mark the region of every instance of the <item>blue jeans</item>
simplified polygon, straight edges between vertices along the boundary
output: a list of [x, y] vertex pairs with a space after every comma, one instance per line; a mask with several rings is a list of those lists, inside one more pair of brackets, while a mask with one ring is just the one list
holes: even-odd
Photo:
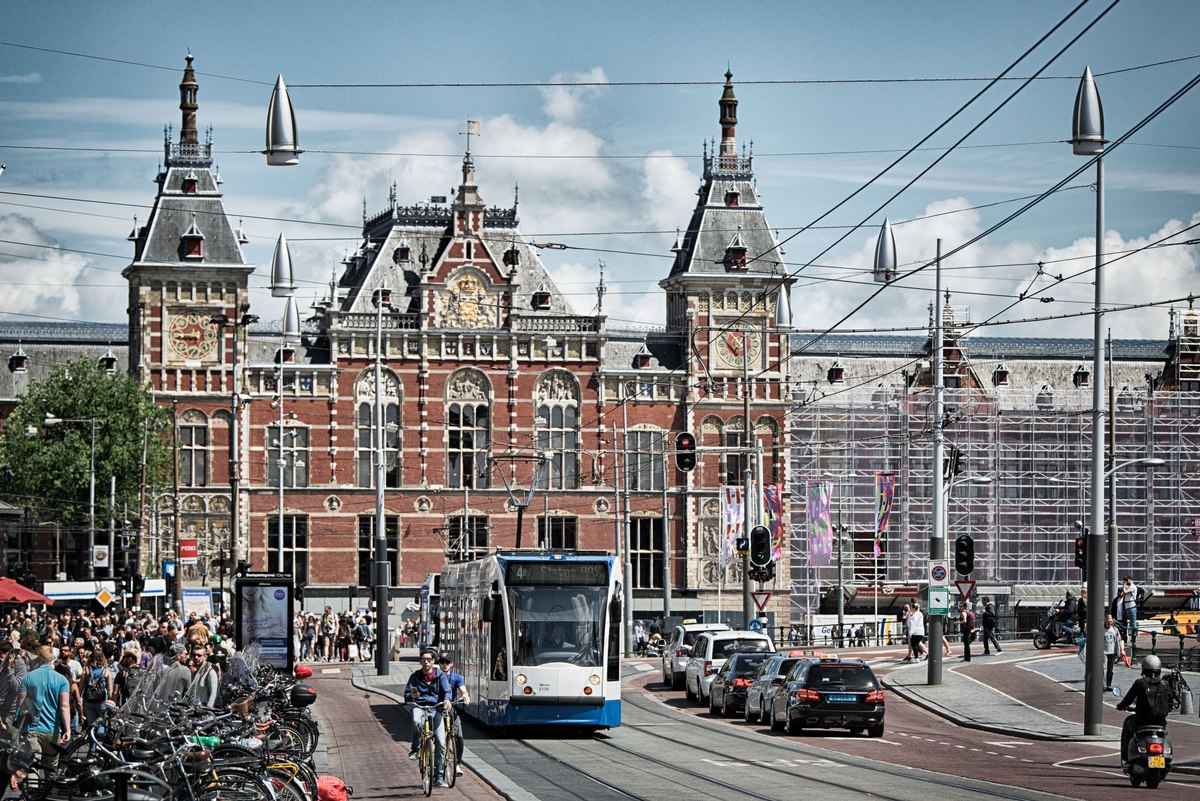
[[1137, 626], [1137, 607], [1128, 607], [1125, 611], [1126, 630], [1129, 638], [1129, 643], [1136, 646]]
[[412, 725], [414, 733], [414, 746], [418, 746], [421, 740], [424, 724], [427, 717], [432, 717], [431, 724], [435, 738], [435, 772], [437, 781], [442, 781], [445, 777], [444, 767], [445, 733], [443, 715], [443, 708], [439, 705], [435, 707], [412, 706]]

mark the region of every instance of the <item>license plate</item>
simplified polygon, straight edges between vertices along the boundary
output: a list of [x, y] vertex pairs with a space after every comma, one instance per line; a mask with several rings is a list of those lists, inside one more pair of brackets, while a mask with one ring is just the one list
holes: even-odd
[[829, 694], [826, 699], [830, 702], [835, 702], [852, 703], [856, 701], [857, 697], [851, 694]]
[[1150, 756], [1148, 759], [1148, 768], [1165, 768], [1165, 756]]

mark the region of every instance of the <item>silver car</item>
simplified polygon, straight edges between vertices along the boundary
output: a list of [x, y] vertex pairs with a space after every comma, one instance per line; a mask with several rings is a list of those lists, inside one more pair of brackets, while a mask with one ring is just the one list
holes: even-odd
[[683, 688], [686, 669], [696, 638], [704, 632], [729, 630], [729, 626], [722, 623], [706, 623], [686, 622], [675, 627], [666, 643], [662, 656], [663, 682], [676, 690]]
[[707, 704], [712, 682], [716, 673], [720, 672], [727, 658], [739, 652], [776, 652], [769, 636], [761, 632], [745, 630], [704, 632], [697, 638], [685, 671], [685, 694], [690, 699], [696, 699], [702, 706]]

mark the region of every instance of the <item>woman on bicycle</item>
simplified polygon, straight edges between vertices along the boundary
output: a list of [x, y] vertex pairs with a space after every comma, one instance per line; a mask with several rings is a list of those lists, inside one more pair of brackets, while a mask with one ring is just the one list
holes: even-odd
[[432, 717], [431, 728], [435, 735], [435, 764], [436, 780], [439, 786], [447, 786], [444, 770], [445, 731], [442, 717], [451, 709], [452, 694], [447, 676], [435, 667], [435, 652], [430, 648], [423, 648], [420, 652], [420, 667], [412, 673], [405, 687], [404, 696], [412, 705], [413, 747], [409, 755], [410, 761], [418, 758], [418, 743], [427, 717]]

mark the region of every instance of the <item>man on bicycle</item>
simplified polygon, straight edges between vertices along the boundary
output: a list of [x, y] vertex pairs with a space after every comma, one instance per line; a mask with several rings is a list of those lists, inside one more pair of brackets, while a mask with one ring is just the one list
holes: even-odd
[[418, 758], [418, 748], [426, 719], [432, 715], [431, 727], [436, 739], [435, 758], [436, 780], [439, 786], [448, 786], [444, 772], [444, 753], [445, 747], [444, 714], [450, 711], [453, 697], [448, 677], [436, 669], [434, 651], [430, 648], [422, 648], [420, 652], [420, 666], [412, 673], [405, 687], [404, 696], [412, 705], [413, 747], [409, 754], [410, 761]]
[[[439, 669], [447, 678], [450, 684], [452, 700], [470, 704], [470, 696], [465, 684], [464, 676], [453, 671], [453, 658], [449, 652], [442, 651], [438, 660]], [[461, 766], [461, 753], [457, 753], [459, 758], [456, 762], [456, 775], [463, 775], [463, 770]], [[461, 747], [461, 738], [458, 743], [454, 743], [455, 747]], [[451, 711], [452, 716], [457, 714]]]

